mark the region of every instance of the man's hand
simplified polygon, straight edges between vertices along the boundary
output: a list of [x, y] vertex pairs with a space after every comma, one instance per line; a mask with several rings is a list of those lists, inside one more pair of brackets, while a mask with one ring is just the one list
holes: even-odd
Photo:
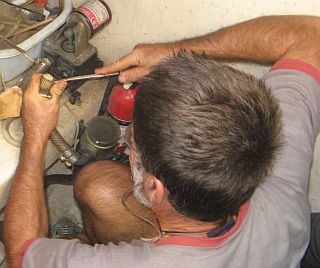
[[130, 54], [108, 65], [96, 70], [96, 74], [104, 74], [118, 71], [122, 71], [118, 79], [122, 83], [134, 82], [140, 80], [151, 71], [152, 66], [158, 63], [159, 61], [176, 53], [182, 48], [188, 51], [193, 51], [200, 54], [204, 53], [209, 57], [217, 60], [238, 61], [250, 61], [260, 63], [274, 63], [281, 59], [287, 59], [300, 60], [310, 64], [320, 69], [319, 45], [320, 39], [320, 17], [289, 15], [287, 16], [272, 16], [257, 18], [221, 29], [215, 32], [202, 36], [171, 43], [155, 44], [141, 44], [136, 46]]
[[119, 77], [119, 82], [124, 83], [135, 82], [140, 80], [151, 71], [152, 66], [158, 63], [163, 59], [167, 57], [173, 56], [179, 49], [178, 44], [170, 43], [164, 44], [140, 44], [135, 47], [130, 54], [110, 64], [100, 68], [96, 69], [96, 74], [103, 74], [112, 73], [118, 71], [122, 71]]
[[41, 78], [41, 74], [34, 74], [24, 94], [23, 100], [22, 111], [22, 117], [24, 129], [25, 136], [28, 136], [40, 138], [43, 141], [47, 141], [51, 132], [56, 125], [58, 116], [59, 106], [59, 98], [65, 88], [66, 88], [67, 84], [65, 81], [59, 81], [54, 84], [50, 91], [53, 99], [48, 99], [40, 96], [39, 91], [40, 82]]

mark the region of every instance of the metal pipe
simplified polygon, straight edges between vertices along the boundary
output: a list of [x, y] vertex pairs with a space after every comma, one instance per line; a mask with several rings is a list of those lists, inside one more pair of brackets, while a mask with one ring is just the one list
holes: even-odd
[[77, 162], [79, 158], [79, 154], [73, 149], [72, 148], [61, 135], [57, 129], [56, 128], [51, 132], [50, 137], [50, 139], [55, 146], [61, 154], [60, 159], [61, 161], [65, 163], [66, 166], [71, 166], [76, 162]]
[[78, 76], [77, 76], [61, 79], [68, 82], [69, 81], [85, 80], [92, 79], [106, 78], [114, 76], [117, 76], [121, 73], [119, 72], [114, 72], [116, 73], [102, 74], [90, 74]]
[[20, 88], [24, 90], [27, 86], [33, 73], [45, 73], [51, 66], [51, 62], [46, 58], [38, 58], [40, 59], [36, 59], [36, 64], [31, 67], [27, 72], [27, 73], [24, 77], [24, 78], [19, 85]]

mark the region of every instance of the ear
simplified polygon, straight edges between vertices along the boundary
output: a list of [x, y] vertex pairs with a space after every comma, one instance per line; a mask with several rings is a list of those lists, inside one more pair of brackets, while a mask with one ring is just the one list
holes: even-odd
[[159, 204], [164, 200], [166, 191], [165, 192], [165, 187], [163, 183], [153, 175], [148, 175], [146, 179], [145, 177], [144, 183], [144, 187], [145, 195], [153, 206]]

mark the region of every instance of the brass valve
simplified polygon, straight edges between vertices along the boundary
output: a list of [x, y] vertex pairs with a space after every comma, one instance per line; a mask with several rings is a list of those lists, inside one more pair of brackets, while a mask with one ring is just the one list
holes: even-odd
[[50, 94], [50, 90], [54, 83], [54, 79], [53, 76], [47, 73], [44, 73], [41, 78], [39, 94], [43, 97], [50, 99], [52, 98], [52, 95]]

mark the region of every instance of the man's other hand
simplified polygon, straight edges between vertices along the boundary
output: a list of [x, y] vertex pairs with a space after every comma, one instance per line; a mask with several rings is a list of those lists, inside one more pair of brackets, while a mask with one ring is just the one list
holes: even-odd
[[52, 98], [48, 99], [43, 97], [39, 94], [39, 90], [41, 77], [41, 74], [34, 74], [31, 79], [23, 97], [22, 112], [22, 119], [24, 128], [24, 132], [25, 136], [29, 136], [37, 138], [41, 138], [42, 141], [47, 141], [51, 132], [56, 125], [58, 116], [59, 108], [59, 98], [68, 84], [64, 81], [59, 81], [54, 84], [50, 91]]
[[129, 54], [120, 59], [115, 61], [109, 65], [104, 66], [100, 68], [96, 69], [95, 73], [100, 74], [105, 74], [112, 73], [118, 71], [122, 71], [119, 77], [119, 82], [123, 83], [136, 82], [140, 80], [151, 71], [151, 67], [159, 62], [163, 59], [172, 55], [179, 50], [178, 44], [170, 43], [162, 44], [140, 44], [135, 47]]

